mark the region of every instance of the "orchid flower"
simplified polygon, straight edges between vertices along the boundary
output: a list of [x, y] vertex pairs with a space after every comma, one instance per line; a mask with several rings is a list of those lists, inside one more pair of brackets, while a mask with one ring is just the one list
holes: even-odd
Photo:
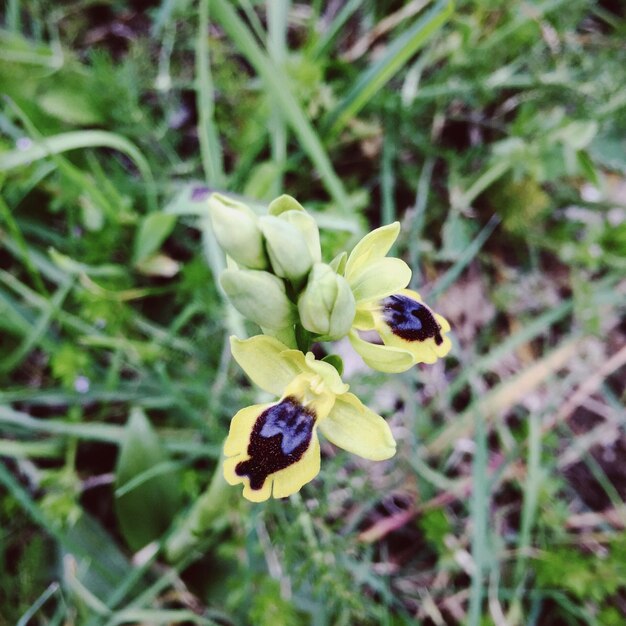
[[[411, 270], [403, 260], [386, 256], [399, 234], [400, 224], [396, 222], [370, 232], [354, 247], [345, 264], [344, 275], [350, 286], [356, 301], [356, 313], [349, 336], [352, 345], [369, 367], [380, 371], [392, 373], [405, 371], [418, 363], [433, 363], [448, 353], [451, 347], [451, 340], [445, 335], [450, 329], [448, 322], [424, 303], [418, 293], [406, 288], [411, 278]], [[376, 331], [384, 345], [367, 342], [359, 335], [358, 331]]]
[[368, 408], [353, 394], [348, 392], [349, 386], [343, 382], [337, 370], [329, 363], [317, 360], [311, 352], [306, 354], [287, 347], [273, 337], [261, 335], [245, 340], [231, 338], [232, 355], [251, 380], [260, 388], [278, 397], [277, 401], [249, 406], [241, 410], [233, 417], [224, 447], [224, 477], [230, 485], [243, 484], [243, 496], [254, 502], [266, 501], [270, 496], [281, 498], [294, 494], [317, 475], [320, 469], [320, 446], [317, 433], [321, 432], [332, 444], [370, 460], [383, 460], [394, 456], [396, 446], [391, 430], [383, 418]]

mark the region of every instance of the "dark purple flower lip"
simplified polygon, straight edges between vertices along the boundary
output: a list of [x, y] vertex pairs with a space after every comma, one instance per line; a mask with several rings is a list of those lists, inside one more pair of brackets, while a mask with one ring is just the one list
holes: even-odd
[[428, 339], [433, 338], [437, 346], [443, 343], [441, 332], [441, 327], [435, 318], [431, 310], [425, 305], [404, 295], [394, 294], [382, 300], [384, 321], [395, 335], [407, 341], [418, 341], [422, 342]]
[[237, 464], [235, 471], [238, 476], [249, 476], [251, 490], [258, 490], [262, 488], [268, 476], [298, 462], [309, 447], [316, 417], [314, 412], [303, 407], [294, 396], [289, 396], [265, 410], [257, 419], [254, 425], [247, 450], [250, 458]]

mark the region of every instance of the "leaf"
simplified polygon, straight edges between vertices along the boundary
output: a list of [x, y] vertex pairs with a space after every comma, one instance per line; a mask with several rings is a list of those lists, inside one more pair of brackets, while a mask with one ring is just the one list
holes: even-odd
[[[161, 536], [169, 527], [179, 507], [180, 501], [180, 478], [178, 474], [171, 471], [171, 465], [167, 455], [150, 423], [141, 409], [135, 407], [132, 411], [125, 429], [124, 441], [122, 442], [116, 470], [116, 513], [121, 531], [131, 549], [137, 550]], [[167, 472], [157, 470], [157, 465], [166, 468]]]
[[159, 212], [150, 214], [144, 218], [136, 234], [134, 245], [133, 261], [136, 266], [144, 261], [160, 248], [162, 244], [172, 231], [176, 223], [176, 216]]
[[383, 55], [378, 59], [366, 70], [360, 74], [358, 78], [344, 98], [330, 115], [333, 131], [338, 132], [377, 94], [382, 90], [385, 86], [408, 61], [452, 16], [454, 9], [454, 3], [447, 0], [441, 0], [433, 5], [429, 10], [412, 23], [410, 27], [390, 44]]
[[[98, 521], [84, 512], [80, 518], [72, 527], [67, 530], [67, 536], [74, 549], [63, 548], [62, 555], [70, 555], [75, 562], [75, 575], [83, 586], [96, 596], [100, 598], [105, 598], [114, 592], [122, 580], [128, 576], [132, 570], [131, 564], [119, 548], [110, 534], [102, 527]], [[94, 568], [93, 555], [97, 555], [97, 567]]]
[[273, 190], [274, 184], [281, 173], [281, 169], [279, 165], [271, 161], [264, 161], [253, 168], [243, 192], [244, 196], [270, 201], [275, 195]]
[[449, 214], [443, 227], [442, 237], [443, 241], [443, 249], [439, 252], [438, 257], [443, 260], [450, 261], [456, 261], [469, 246], [475, 233], [474, 225], [455, 211]]

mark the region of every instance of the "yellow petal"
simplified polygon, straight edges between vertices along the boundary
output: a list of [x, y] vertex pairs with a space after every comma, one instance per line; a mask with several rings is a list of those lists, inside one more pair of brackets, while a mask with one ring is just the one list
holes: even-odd
[[375, 321], [371, 311], [363, 308], [357, 308], [356, 314], [353, 322], [352, 327], [358, 330], [373, 330], [375, 327]]
[[376, 370], [388, 373], [397, 373], [405, 371], [412, 367], [415, 363], [413, 355], [407, 349], [369, 343], [360, 338], [354, 330], [349, 336], [350, 341], [353, 347], [360, 355], [368, 366]]
[[306, 365], [310, 371], [320, 376], [327, 390], [333, 394], [338, 395], [344, 393], [349, 389], [349, 385], [343, 382], [340, 375], [332, 364], [322, 361], [316, 360], [312, 352], [308, 352], [305, 358]]
[[[224, 445], [224, 453], [226, 457], [231, 457], [237, 455], [246, 455], [252, 430], [257, 419], [261, 413], [274, 404], [272, 403], [266, 403], [249, 406], [238, 411], [231, 421], [229, 432]], [[227, 480], [230, 484], [235, 484], [241, 480], [231, 482]]]
[[243, 460], [249, 458], [247, 451], [254, 426], [258, 418], [273, 403], [253, 405], [240, 410], [232, 419], [228, 436], [224, 445], [224, 453], [223, 472], [225, 480], [231, 485], [244, 484], [244, 497], [255, 502], [266, 500], [271, 495], [271, 481], [266, 481], [261, 489], [254, 490], [250, 489], [248, 479], [237, 474], [236, 467]]
[[[252, 382], [262, 389], [280, 397], [287, 386], [303, 369], [292, 357], [295, 350], [290, 350], [275, 338], [264, 335], [259, 335], [246, 340], [241, 340], [233, 336], [230, 340], [232, 354], [234, 358]], [[304, 356], [301, 361], [304, 363]]]
[[316, 416], [313, 411], [304, 407], [296, 397], [286, 397], [276, 403], [256, 405], [241, 410], [234, 416], [224, 447], [225, 458], [223, 467], [224, 477], [230, 485], [244, 484], [243, 496], [250, 500], [260, 502], [270, 497], [273, 487], [280, 498], [293, 493], [316, 475], [319, 470], [319, 446], [315, 432]]
[[266, 500], [270, 497], [272, 488], [272, 479], [268, 478], [261, 489], [251, 489], [248, 478], [242, 478], [236, 474], [235, 469], [241, 460], [236, 457], [231, 457], [224, 460], [223, 468], [224, 476], [227, 482], [232, 485], [243, 484], [243, 496], [247, 499], [253, 502], [261, 502]]
[[[300, 403], [302, 407], [314, 413], [317, 421], [326, 418], [333, 406], [335, 399], [335, 394], [330, 390], [321, 376], [310, 372], [304, 372], [298, 376], [285, 388], [284, 397], [294, 398]], [[349, 385], [342, 385], [341, 392], [347, 391]]]
[[410, 281], [412, 272], [407, 264], [399, 258], [386, 258], [377, 259], [369, 263], [356, 272], [352, 273], [348, 278], [349, 283], [357, 302], [381, 298], [397, 292], [404, 288]]
[[278, 498], [282, 498], [287, 497], [299, 491], [304, 485], [312, 480], [316, 477], [320, 470], [320, 446], [315, 430], [312, 435], [311, 444], [299, 461], [280, 471], [273, 474], [273, 497]]
[[346, 265], [345, 276], [349, 279], [355, 273], [370, 262], [384, 257], [388, 252], [397, 238], [400, 231], [400, 225], [398, 221], [394, 223], [381, 227], [369, 233], [358, 242], [350, 254]]
[[364, 405], [354, 394], [347, 393], [338, 397], [329, 416], [319, 424], [319, 428], [323, 435], [335, 445], [369, 460], [382, 460], [390, 458], [395, 454], [396, 444], [387, 422], [379, 415]]

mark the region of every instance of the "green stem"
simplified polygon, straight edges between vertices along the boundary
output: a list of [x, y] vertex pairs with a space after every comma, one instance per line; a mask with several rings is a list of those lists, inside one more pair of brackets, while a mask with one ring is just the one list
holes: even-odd
[[223, 476], [223, 458], [221, 458], [215, 470], [209, 487], [194, 504], [182, 523], [173, 533], [168, 540], [165, 549], [166, 559], [173, 564], [199, 544], [202, 540], [202, 536], [207, 534], [216, 526], [215, 522], [229, 507], [227, 503], [230, 494], [229, 487]]

